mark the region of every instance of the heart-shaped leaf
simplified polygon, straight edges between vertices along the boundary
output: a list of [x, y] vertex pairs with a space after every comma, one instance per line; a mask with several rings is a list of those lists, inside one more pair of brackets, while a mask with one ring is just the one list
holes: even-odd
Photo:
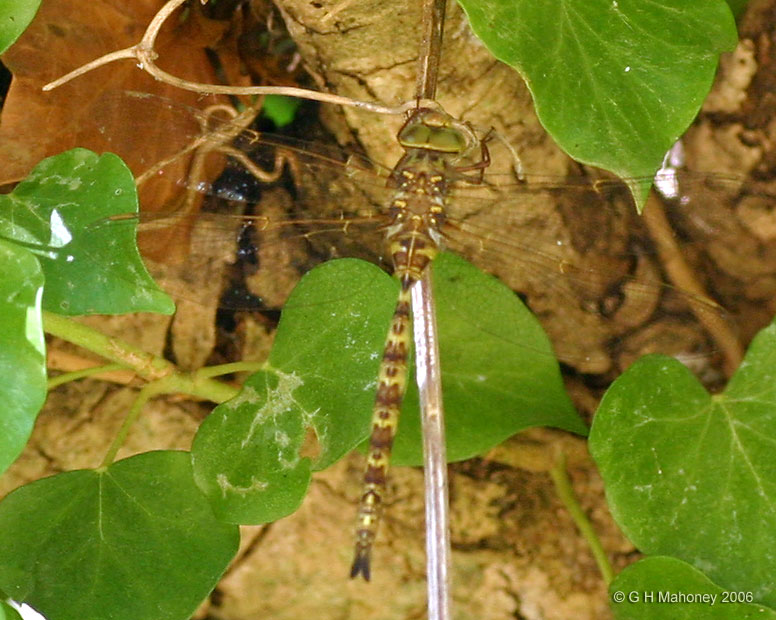
[[773, 606], [776, 602], [776, 508], [776, 451], [773, 446], [776, 435], [776, 325], [771, 325], [758, 334], [724, 393], [712, 397], [681, 363], [663, 356], [649, 356], [636, 363], [611, 386], [601, 402], [590, 433], [590, 449], [604, 479], [610, 510], [624, 532], [643, 553], [675, 556], [703, 571], [709, 578], [726, 589], [752, 592], [756, 601]]
[[239, 541], [238, 528], [216, 520], [208, 504], [192, 480], [190, 456], [187, 452], [162, 451], [145, 453], [115, 463], [106, 469], [73, 471], [43, 479], [16, 489], [0, 503], [0, 588], [15, 600], [26, 602], [53, 620], [78, 620], [104, 618], [115, 620], [180, 620], [187, 619], [214, 586], [236, 552]]
[[693, 121], [712, 84], [720, 53], [732, 50], [737, 42], [736, 27], [729, 8], [723, 0], [655, 0], [648, 2], [618, 0], [460, 0], [474, 31], [495, 57], [515, 68], [521, 74], [532, 94], [539, 120], [561, 148], [578, 161], [607, 169], [620, 176], [646, 179], [630, 183], [638, 207], [643, 206], [653, 177], [667, 151]]
[[10, 194], [0, 196], [0, 233], [5, 239], [23, 244], [37, 253], [46, 279], [43, 301], [44, 308], [60, 314], [76, 315], [97, 313], [112, 314], [149, 311], [169, 314], [175, 309], [168, 296], [155, 285], [140, 257], [135, 241], [136, 227], [123, 222], [118, 226], [107, 225], [111, 216], [135, 214], [138, 209], [137, 194], [131, 172], [118, 157], [110, 153], [99, 156], [85, 149], [75, 149], [44, 160]]
[[609, 587], [615, 619], [622, 620], [776, 620], [776, 611], [753, 603], [753, 593], [746, 591], [737, 592], [725, 589], [713, 583], [701, 572], [692, 566], [675, 558], [658, 556], [643, 559], [625, 568], [615, 579]]
[[[196, 478], [221, 518], [238, 523], [254, 523], [274, 520], [295, 509], [306, 491], [311, 469], [322, 469], [364, 441], [369, 433], [379, 363], [398, 290], [398, 283], [372, 264], [350, 259], [329, 262], [307, 274], [292, 295], [282, 316], [267, 369], [248, 379], [240, 395], [217, 408], [201, 426], [193, 446]], [[459, 460], [485, 451], [511, 435], [530, 426], [551, 425], [584, 434], [586, 430], [565, 393], [549, 342], [535, 319], [511, 290], [454, 255], [442, 254], [434, 263], [434, 289], [438, 298], [438, 318], [448, 434], [448, 459]], [[408, 464], [422, 463], [417, 391], [410, 388], [405, 399], [395, 448], [396, 462]], [[317, 445], [302, 449], [308, 429], [314, 429]], [[300, 457], [300, 449], [314, 458], [312, 462]]]
[[27, 27], [34, 17], [40, 5], [40, 0], [4, 0], [0, 5], [0, 54], [6, 51], [18, 38]]

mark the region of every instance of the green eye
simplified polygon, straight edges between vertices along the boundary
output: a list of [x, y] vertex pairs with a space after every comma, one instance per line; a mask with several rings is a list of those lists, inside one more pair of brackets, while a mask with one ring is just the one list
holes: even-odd
[[412, 125], [405, 126], [398, 136], [398, 140], [403, 147], [412, 148], [424, 148], [428, 145], [431, 134], [430, 128], [420, 122]]
[[436, 128], [431, 133], [428, 144], [436, 150], [447, 152], [462, 152], [466, 147], [466, 142], [462, 134], [457, 130], [450, 128]]
[[430, 127], [422, 123], [417, 123], [405, 127], [400, 133], [398, 137], [400, 144], [406, 148], [420, 148], [451, 153], [462, 152], [466, 147], [466, 141], [461, 132], [449, 127]]

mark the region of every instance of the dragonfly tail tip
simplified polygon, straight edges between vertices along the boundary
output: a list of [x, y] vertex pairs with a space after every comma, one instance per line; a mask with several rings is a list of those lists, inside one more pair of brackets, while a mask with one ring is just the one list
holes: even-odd
[[360, 575], [362, 575], [365, 581], [370, 582], [370, 559], [368, 551], [357, 549], [356, 553], [350, 572], [350, 578], [353, 579]]

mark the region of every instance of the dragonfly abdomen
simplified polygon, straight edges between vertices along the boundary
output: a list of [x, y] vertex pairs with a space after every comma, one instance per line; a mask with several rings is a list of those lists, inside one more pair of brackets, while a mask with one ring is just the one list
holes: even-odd
[[372, 428], [363, 489], [358, 511], [354, 560], [351, 569], [351, 577], [362, 575], [367, 582], [370, 578], [370, 555], [382, 513], [389, 461], [407, 381], [411, 333], [410, 326], [411, 300], [410, 290], [437, 252], [436, 246], [429, 236], [415, 230], [392, 240], [391, 247], [395, 270], [394, 274], [401, 282], [400, 292], [388, 332], [378, 375], [378, 385], [372, 419]]

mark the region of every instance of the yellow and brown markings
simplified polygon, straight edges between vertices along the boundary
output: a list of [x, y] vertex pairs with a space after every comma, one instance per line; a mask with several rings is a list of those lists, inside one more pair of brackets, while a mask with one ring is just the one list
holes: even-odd
[[408, 367], [408, 357], [411, 339], [410, 324], [411, 302], [410, 289], [437, 252], [436, 244], [427, 236], [416, 231], [392, 240], [391, 246], [396, 276], [401, 282], [400, 292], [388, 332], [378, 375], [378, 385], [372, 419], [372, 430], [364, 480], [364, 489], [359, 506], [357, 522], [354, 560], [351, 569], [351, 578], [361, 574], [367, 582], [370, 578], [370, 555], [382, 512], [390, 454], [398, 423], [399, 415], [407, 383]]
[[364, 479], [365, 485], [358, 511], [354, 560], [351, 569], [351, 578], [361, 574], [366, 580], [370, 580], [370, 553], [382, 512], [389, 459], [407, 380], [407, 360], [410, 343], [409, 325], [410, 301], [409, 289], [402, 286], [387, 338], [379, 372], [378, 387], [372, 418], [372, 431]]
[[448, 186], [458, 169], [455, 164], [469, 148], [469, 134], [458, 128], [464, 126], [454, 121], [444, 124], [448, 117], [437, 112], [421, 109], [416, 112], [399, 132], [399, 140], [406, 152], [394, 169], [389, 183], [397, 190], [388, 210], [393, 222], [385, 229], [394, 268], [394, 274], [402, 284], [387, 336], [378, 376], [378, 385], [372, 419], [372, 430], [364, 480], [364, 491], [361, 497], [357, 517], [355, 554], [350, 576], [362, 575], [367, 582], [370, 578], [370, 557], [383, 509], [389, 460], [407, 382], [410, 342], [411, 288], [419, 279], [438, 251], [441, 238], [439, 228], [444, 220], [444, 209]]

